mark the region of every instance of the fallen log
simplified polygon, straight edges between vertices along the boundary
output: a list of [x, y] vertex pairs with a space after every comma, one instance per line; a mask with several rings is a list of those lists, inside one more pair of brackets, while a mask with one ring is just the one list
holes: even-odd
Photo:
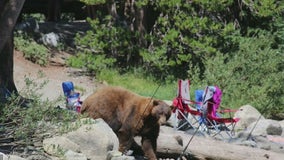
[[[261, 160], [284, 160], [284, 152], [283, 154], [261, 149], [238, 145], [216, 140], [210, 137], [194, 136], [185, 152], [187, 159], [197, 159], [201, 160], [210, 159], [215, 160], [213, 159], [224, 160], [250, 160], [254, 159]], [[179, 131], [175, 131], [173, 128], [167, 127], [162, 126], [160, 134], [158, 138], [157, 145], [157, 153], [158, 157], [165, 158], [172, 158], [176, 159], [180, 156], [192, 135], [184, 132]], [[182, 144], [180, 141], [181, 138]]]

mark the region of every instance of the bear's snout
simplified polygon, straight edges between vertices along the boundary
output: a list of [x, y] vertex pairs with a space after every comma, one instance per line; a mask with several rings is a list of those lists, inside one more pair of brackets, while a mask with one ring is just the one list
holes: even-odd
[[159, 125], [163, 125], [167, 123], [167, 119], [166, 115], [160, 115], [159, 120], [158, 121]]

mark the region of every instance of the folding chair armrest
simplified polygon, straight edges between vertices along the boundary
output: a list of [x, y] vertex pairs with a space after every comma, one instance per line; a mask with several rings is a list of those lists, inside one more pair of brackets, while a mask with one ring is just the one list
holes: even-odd
[[218, 112], [222, 114], [227, 113], [239, 111], [235, 109], [223, 109], [218, 111]]
[[202, 105], [202, 102], [198, 102], [190, 100], [189, 99], [190, 104], [197, 104]]
[[199, 111], [193, 110], [189, 110], [188, 112], [193, 115], [203, 116], [201, 115], [203, 114]]
[[216, 117], [209, 115], [208, 114], [208, 118], [211, 120], [213, 120], [219, 123], [235, 123], [239, 121], [241, 119], [239, 118], [222, 118]]

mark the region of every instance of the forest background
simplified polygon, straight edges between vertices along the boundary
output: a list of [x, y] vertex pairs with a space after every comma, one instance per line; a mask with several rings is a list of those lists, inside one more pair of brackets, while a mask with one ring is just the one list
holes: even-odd
[[[95, 17], [86, 19], [91, 25], [92, 29], [83, 34], [77, 34], [76, 39], [76, 54], [68, 60], [67, 64], [73, 67], [83, 68], [93, 75], [102, 78], [115, 72], [125, 77], [131, 73], [146, 79], [151, 79], [161, 86], [177, 85], [177, 79], [191, 79], [191, 90], [202, 89], [209, 85], [217, 85], [222, 89], [223, 93], [222, 105], [237, 108], [245, 104], [250, 104], [255, 107], [267, 117], [274, 119], [284, 119], [284, 9], [284, 0], [278, 0], [182, 0], [123, 0], [80, 0], [88, 4], [96, 7]], [[166, 99], [170, 97], [159, 97]]]

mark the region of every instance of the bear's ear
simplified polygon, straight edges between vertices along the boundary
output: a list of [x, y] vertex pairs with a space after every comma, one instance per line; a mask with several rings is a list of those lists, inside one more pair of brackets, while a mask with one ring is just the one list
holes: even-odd
[[160, 104], [160, 102], [159, 101], [154, 99], [153, 102], [153, 106], [156, 106]]
[[171, 105], [170, 106], [171, 111], [173, 111], [175, 108], [175, 106]]

